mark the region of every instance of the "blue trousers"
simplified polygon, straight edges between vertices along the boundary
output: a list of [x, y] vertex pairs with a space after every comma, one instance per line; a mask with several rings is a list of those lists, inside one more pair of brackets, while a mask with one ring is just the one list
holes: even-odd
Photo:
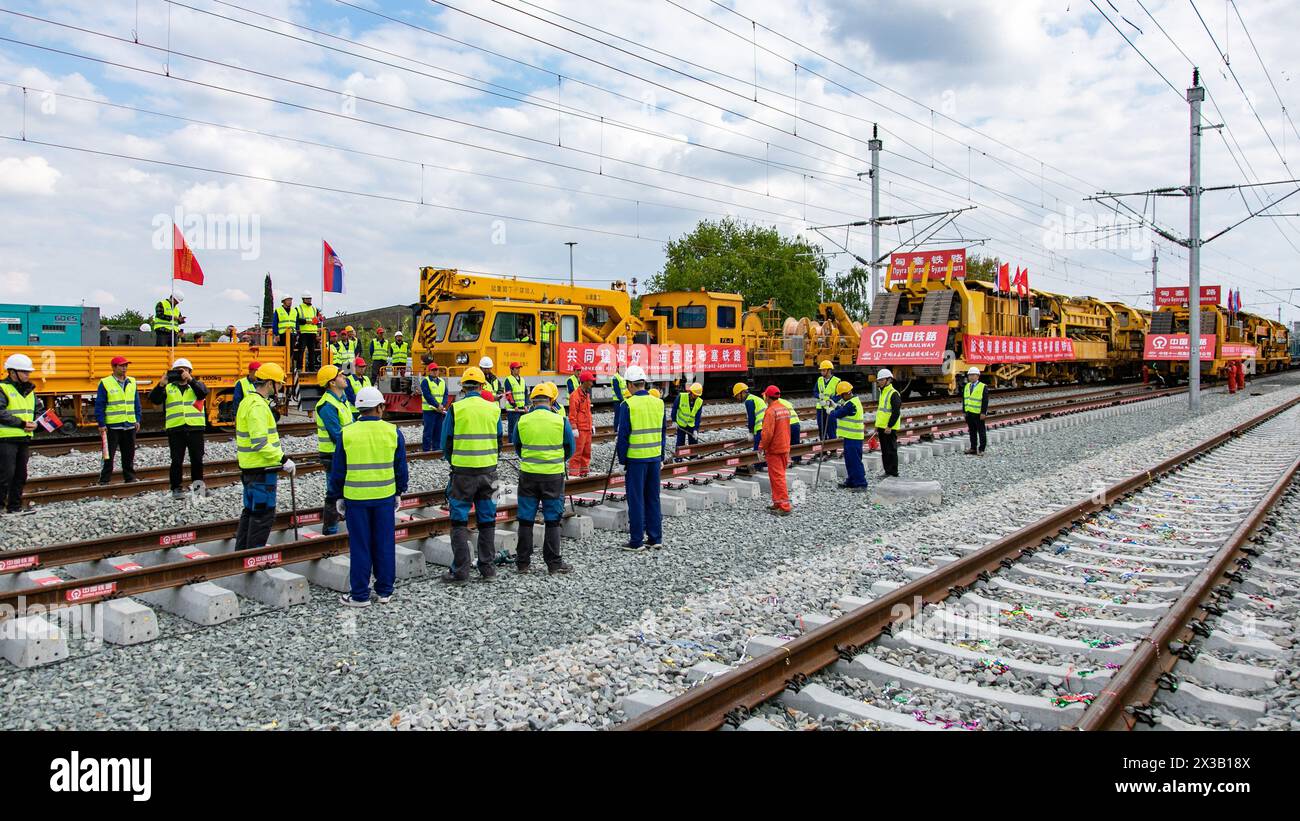
[[830, 439], [835, 438], [836, 426], [836, 420], [830, 416], [829, 410], [817, 410], [816, 414], [819, 434], [822, 439]]
[[698, 444], [698, 429], [694, 428], [687, 429], [678, 427], [676, 430], [676, 448], [684, 447], [688, 440], [692, 444]]
[[[798, 424], [791, 424], [790, 429], [790, 435], [791, 439], [790, 443], [792, 447], [796, 445], [800, 444], [801, 430], [801, 426]], [[791, 464], [799, 464], [802, 457], [798, 456], [791, 457]]]
[[844, 447], [844, 459], [848, 475], [845, 484], [850, 487], [864, 487], [868, 486], [863, 461], [863, 440], [844, 439], [843, 443]]
[[660, 501], [660, 479], [661, 461], [657, 459], [645, 461], [628, 461], [626, 468], [626, 487], [630, 536], [629, 544], [640, 545], [645, 541], [651, 544], [659, 544], [662, 540], [661, 508]]
[[435, 411], [422, 411], [423, 430], [421, 451], [428, 452], [438, 450], [441, 440], [442, 423], [446, 415]]
[[507, 423], [507, 441], [513, 441], [513, 437], [518, 423], [524, 412], [514, 411], [505, 411], [505, 415]]
[[380, 596], [390, 595], [393, 591], [395, 579], [395, 543], [394, 520], [396, 505], [396, 496], [385, 499], [360, 501], [352, 500], [345, 501], [350, 553], [350, 575], [351, 597], [358, 601], [369, 600], [372, 572], [375, 579], [375, 592]]
[[[762, 436], [761, 431], [753, 434], [753, 450], [758, 451], [760, 447]], [[767, 466], [766, 460], [761, 460], [755, 464], [755, 469], [760, 470], [765, 470]]]

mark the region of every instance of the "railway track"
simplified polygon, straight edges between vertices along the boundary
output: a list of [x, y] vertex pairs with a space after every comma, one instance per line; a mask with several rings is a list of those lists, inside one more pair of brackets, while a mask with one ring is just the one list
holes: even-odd
[[[1298, 398], [1201, 442], [1153, 468], [1122, 479], [1094, 497], [1063, 508], [985, 546], [962, 548], [960, 554], [932, 558], [934, 566], [906, 568], [907, 583], [877, 582], [871, 600], [849, 597], [838, 602], [842, 615], [801, 618], [806, 632], [795, 638], [754, 637], [746, 653], [754, 658], [736, 667], [689, 675], [701, 682], [670, 701], [641, 694], [632, 702], [652, 706], [619, 726], [626, 730], [773, 729], [753, 712], [769, 701], [814, 718], [833, 717], [871, 728], [969, 730], [991, 727], [1096, 729], [1185, 729], [1206, 720], [1228, 727], [1251, 727], [1265, 712], [1264, 694], [1281, 675], [1274, 662], [1284, 651], [1268, 637], [1289, 627], [1274, 616], [1295, 605], [1271, 598], [1294, 586], [1300, 575], [1256, 554], [1250, 541], [1300, 472], [1300, 443], [1294, 418], [1277, 418], [1300, 403]], [[970, 713], [933, 707], [956, 702], [969, 706]]]
[[[136, 474], [139, 481], [129, 484], [119, 481], [99, 485], [97, 472], [45, 476], [29, 478], [23, 500], [28, 504], [39, 505], [88, 497], [123, 497], [151, 491], [169, 490], [168, 466], [138, 468]], [[1125, 388], [1097, 390], [1048, 398], [1019, 400], [992, 407], [986, 418], [991, 427], [1018, 422], [1064, 409], [1077, 412], [1108, 403], [1142, 400], [1170, 395], [1182, 389], [1147, 390], [1139, 385]], [[943, 436], [964, 430], [964, 415], [958, 407], [925, 413], [926, 405], [916, 409], [909, 409], [900, 438], [902, 443]], [[237, 460], [206, 462], [204, 482], [208, 488], [238, 483], [240, 479]], [[702, 430], [720, 430], [745, 426], [746, 420], [744, 413], [703, 417]], [[324, 471], [315, 450], [288, 453], [296, 463], [300, 474], [310, 474]], [[423, 453], [408, 450], [408, 462], [435, 461], [442, 459], [441, 451]], [[598, 429], [593, 438], [594, 442], [610, 441], [616, 436], [614, 430], [609, 426]], [[710, 445], [704, 444], [684, 451], [683, 455], [698, 455], [702, 447], [707, 454]], [[816, 425], [810, 417], [804, 430]], [[812, 408], [799, 407], [810, 416]], [[513, 451], [507, 443], [505, 452]]]

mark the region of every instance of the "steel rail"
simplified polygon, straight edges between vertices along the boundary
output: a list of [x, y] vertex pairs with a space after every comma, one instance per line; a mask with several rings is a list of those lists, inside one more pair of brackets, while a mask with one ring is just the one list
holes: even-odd
[[628, 731], [665, 730], [706, 730], [719, 728], [731, 713], [753, 709], [788, 688], [799, 689], [805, 679], [841, 659], [848, 660], [897, 622], [904, 622], [920, 612], [922, 607], [962, 593], [977, 580], [983, 580], [1006, 563], [1034, 551], [1043, 542], [1234, 437], [1300, 404], [1299, 396], [1201, 442], [1147, 470], [1135, 474], [1106, 488], [1101, 496], [1094, 495], [1029, 524], [1011, 534], [939, 568], [794, 639], [784, 645], [708, 681], [616, 728]]

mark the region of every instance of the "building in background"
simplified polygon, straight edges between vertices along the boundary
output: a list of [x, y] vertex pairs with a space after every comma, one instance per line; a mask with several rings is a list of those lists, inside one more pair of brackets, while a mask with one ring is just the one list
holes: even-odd
[[91, 346], [100, 344], [100, 309], [96, 307], [16, 304], [0, 304], [0, 346]]
[[336, 331], [352, 325], [358, 334], [369, 340], [377, 326], [385, 329], [387, 336], [391, 339], [393, 332], [400, 330], [409, 339], [413, 331], [413, 314], [411, 305], [395, 305], [335, 316], [325, 314], [323, 321], [328, 329]]

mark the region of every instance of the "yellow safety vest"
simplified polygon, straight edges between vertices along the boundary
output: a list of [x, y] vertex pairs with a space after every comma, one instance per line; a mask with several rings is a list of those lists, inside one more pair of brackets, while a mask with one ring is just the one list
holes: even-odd
[[[0, 385], [8, 400], [7, 411], [11, 414], [24, 422], [34, 421], [36, 392], [35, 388], [24, 397], [9, 381], [2, 381]], [[6, 426], [0, 426], [0, 438], [32, 438], [34, 433], [19, 427]]]
[[800, 425], [800, 420], [794, 407], [791, 402], [782, 398], [776, 400], [781, 404], [786, 407], [789, 412], [789, 421], [791, 425]]
[[663, 426], [665, 415], [665, 408], [662, 399], [647, 394], [630, 395], [626, 401], [629, 418], [630, 430], [627, 458], [641, 460], [662, 458], [663, 450]]
[[753, 402], [754, 414], [754, 425], [751, 431], [752, 434], [759, 434], [763, 429], [765, 412], [767, 405], [765, 401], [761, 398], [752, 394], [747, 398], [746, 403]]
[[333, 353], [333, 362], [336, 366], [340, 366], [349, 361], [355, 360], [356, 356], [356, 339], [350, 339], [345, 342], [341, 342], [335, 343], [330, 346]]
[[[702, 399], [687, 393], [680, 393], [677, 398], [674, 422], [678, 428], [693, 428], [703, 404]], [[694, 404], [690, 401], [694, 399]]]
[[408, 361], [409, 343], [393, 341], [391, 344], [391, 349], [390, 360], [392, 365], [397, 366], [405, 366]]
[[836, 376], [832, 376], [828, 381], [823, 377], [819, 376], [816, 381], [817, 409], [828, 409], [834, 406], [834, 399], [836, 390], [841, 380]]
[[[172, 304], [169, 299], [162, 299], [155, 305], [155, 315], [149, 320], [154, 331], [162, 330], [175, 331], [179, 329], [180, 308]], [[164, 318], [156, 316], [159, 306], [163, 310]]]
[[616, 372], [612, 374], [611, 380], [612, 385], [617, 387], [619, 393], [622, 397], [622, 401], [626, 401], [628, 397], [628, 392], [627, 383], [623, 376]]
[[[900, 411], [899, 419], [891, 428], [888, 423], [891, 414], [889, 407], [891, 397], [898, 393], [891, 383], [883, 388], [878, 402], [875, 418], [875, 426], [878, 431], [892, 430], [896, 431], [900, 429], [902, 419]], [[840, 419], [841, 426], [845, 420]]]
[[354, 376], [348, 376], [348, 381], [353, 390], [354, 396], [363, 388], [371, 386], [371, 384], [368, 377], [363, 375], [359, 377], [352, 375]]
[[278, 467], [284, 459], [275, 420], [268, 402], [260, 393], [254, 393], [241, 401], [236, 419], [236, 442], [239, 467], [244, 470], [261, 469]]
[[451, 461], [453, 468], [475, 468], [496, 467], [498, 460], [498, 429], [501, 409], [495, 404], [486, 401], [481, 396], [472, 394], [457, 400], [453, 406], [452, 456]]
[[135, 406], [137, 391], [136, 379], [128, 376], [125, 387], [112, 376], [101, 379], [100, 385], [105, 389], [106, 399], [104, 415], [105, 425], [108, 426], [139, 423], [135, 413]]
[[381, 340], [377, 338], [373, 341], [372, 350], [372, 358], [378, 361], [388, 362], [390, 358], [390, 346], [392, 343], [386, 339]]
[[277, 332], [281, 334], [288, 333], [296, 330], [297, 318], [297, 308], [291, 308], [287, 310], [282, 306], [277, 306], [275, 313], [277, 318]]
[[422, 381], [421, 392], [421, 403], [422, 411], [431, 411], [435, 410], [437, 406], [428, 403], [423, 394], [423, 384], [427, 383], [429, 387], [429, 391], [444, 407], [446, 403], [447, 385], [444, 379], [425, 376]]
[[237, 381], [237, 386], [242, 386], [242, 391], [241, 400], [248, 397], [250, 395], [256, 390], [251, 381], [248, 377], [244, 377]]
[[519, 462], [521, 472], [546, 475], [563, 474], [565, 470], [564, 443], [564, 417], [545, 407], [532, 409], [518, 421], [517, 433], [520, 441]]
[[985, 386], [983, 382], [968, 383], [963, 387], [964, 401], [964, 411], [967, 413], [980, 414], [982, 411]]
[[351, 406], [334, 395], [332, 391], [326, 390], [319, 399], [316, 415], [316, 424], [318, 436], [318, 452], [322, 454], [333, 454], [336, 450], [336, 445], [330, 436], [319, 412], [319, 405], [329, 405], [336, 409], [341, 426], [346, 427], [353, 422], [353, 414]]
[[194, 406], [197, 399], [192, 388], [187, 386], [182, 391], [176, 384], [168, 383], [165, 387], [165, 429], [183, 426], [202, 427], [206, 424], [203, 410]]
[[542, 323], [540, 338], [541, 342], [548, 343], [551, 341], [551, 337], [556, 328], [555, 323], [549, 321]]
[[298, 332], [305, 334], [318, 334], [321, 328], [314, 321], [318, 313], [317, 307], [303, 303], [296, 308], [297, 314]]
[[865, 417], [864, 410], [861, 400], [858, 396], [853, 396], [848, 402], [853, 408], [853, 413], [849, 416], [835, 420], [835, 429], [837, 437], [848, 440], [863, 440], [865, 436]]
[[379, 419], [350, 424], [342, 430], [342, 441], [347, 460], [343, 494], [345, 499], [358, 501], [389, 498], [396, 495], [396, 483], [394, 462], [399, 434], [395, 425]]
[[501, 381], [507, 407], [512, 410], [523, 410], [526, 405], [526, 383], [522, 377], [506, 376]]

